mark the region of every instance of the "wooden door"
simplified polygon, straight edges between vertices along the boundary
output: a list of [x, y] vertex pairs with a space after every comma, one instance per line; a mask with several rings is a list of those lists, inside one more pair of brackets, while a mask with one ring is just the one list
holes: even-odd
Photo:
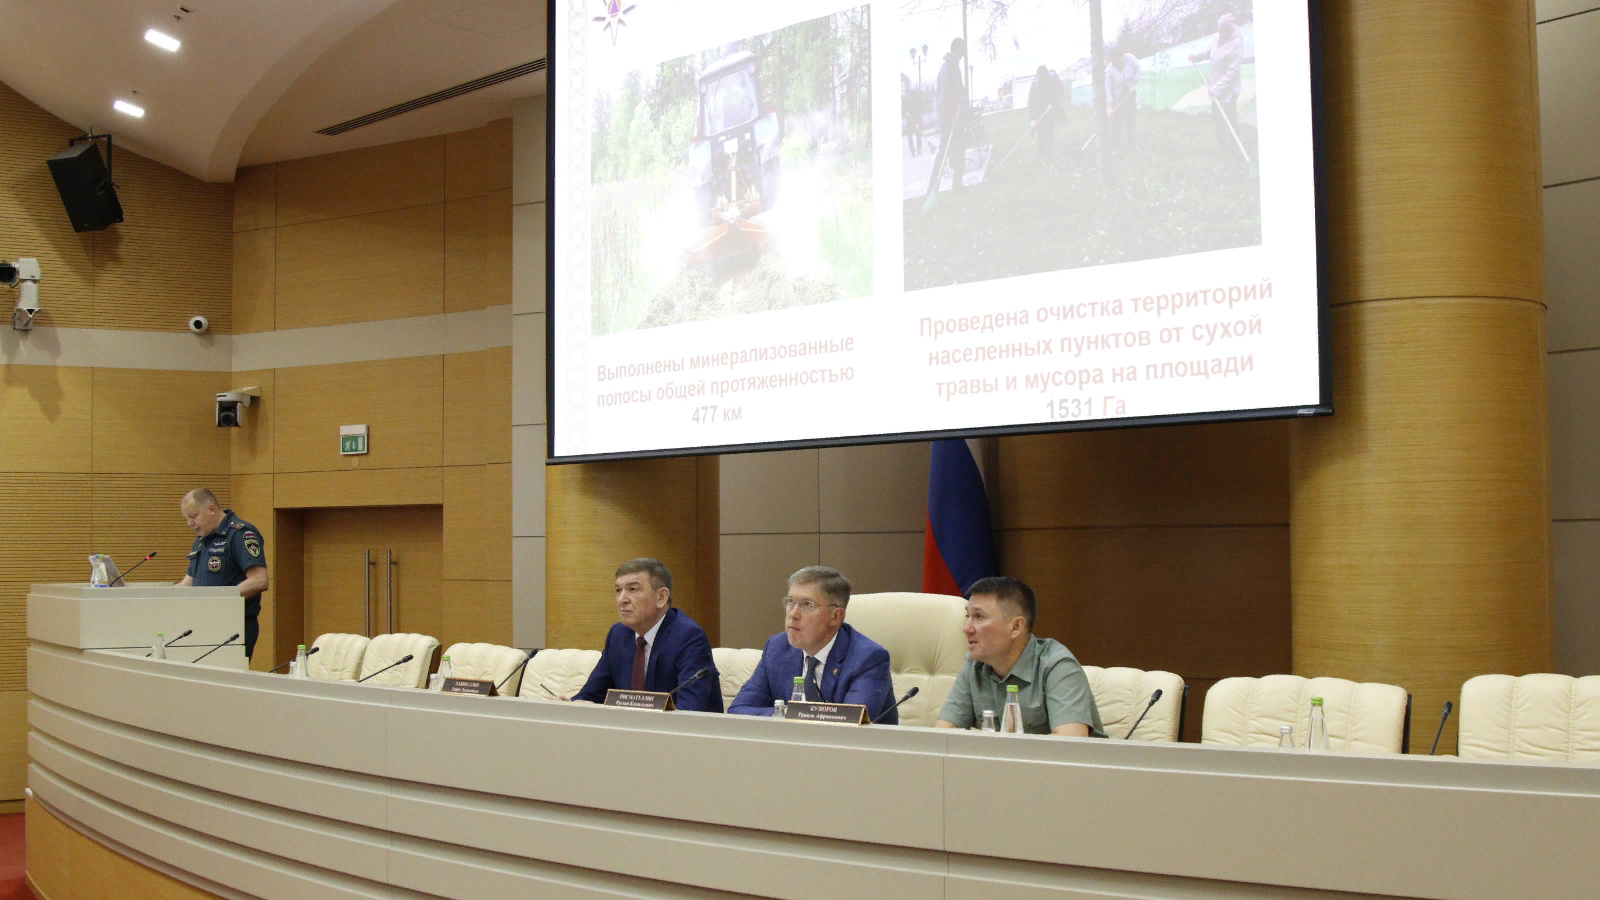
[[375, 635], [392, 631], [415, 632], [437, 636], [442, 618], [442, 507], [436, 506], [306, 509], [304, 539], [304, 602], [305, 642], [309, 644], [321, 633], [336, 632]]

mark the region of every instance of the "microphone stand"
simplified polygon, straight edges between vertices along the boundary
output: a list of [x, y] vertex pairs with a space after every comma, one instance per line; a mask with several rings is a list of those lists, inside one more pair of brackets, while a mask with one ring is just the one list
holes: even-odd
[[216, 645], [210, 650], [192, 662], [197, 663], [223, 647], [229, 645], [240, 637], [240, 633], [236, 633], [220, 644]]

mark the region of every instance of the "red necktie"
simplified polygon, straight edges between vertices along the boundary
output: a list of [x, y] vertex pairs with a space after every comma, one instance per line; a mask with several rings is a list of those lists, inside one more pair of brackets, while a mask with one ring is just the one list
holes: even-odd
[[647, 644], [644, 636], [636, 636], [636, 651], [633, 659], [631, 689], [636, 690], [643, 690], [645, 686], [647, 654]]

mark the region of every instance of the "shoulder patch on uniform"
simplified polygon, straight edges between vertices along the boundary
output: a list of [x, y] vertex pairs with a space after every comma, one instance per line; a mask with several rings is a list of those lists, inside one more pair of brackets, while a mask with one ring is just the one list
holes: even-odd
[[188, 557], [192, 558], [198, 555], [198, 549], [192, 549], [187, 553]]

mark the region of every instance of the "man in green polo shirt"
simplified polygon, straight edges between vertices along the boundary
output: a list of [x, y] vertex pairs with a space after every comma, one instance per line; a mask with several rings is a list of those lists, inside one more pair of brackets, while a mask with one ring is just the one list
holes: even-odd
[[964, 630], [968, 643], [968, 655], [935, 724], [941, 728], [973, 728], [985, 709], [993, 710], [998, 721], [1003, 711], [1008, 685], [1017, 685], [1025, 733], [1083, 737], [1106, 737], [1086, 674], [1070, 651], [1057, 641], [1032, 635], [1037, 609], [1035, 594], [1024, 582], [1006, 575], [977, 580], [970, 588]]

